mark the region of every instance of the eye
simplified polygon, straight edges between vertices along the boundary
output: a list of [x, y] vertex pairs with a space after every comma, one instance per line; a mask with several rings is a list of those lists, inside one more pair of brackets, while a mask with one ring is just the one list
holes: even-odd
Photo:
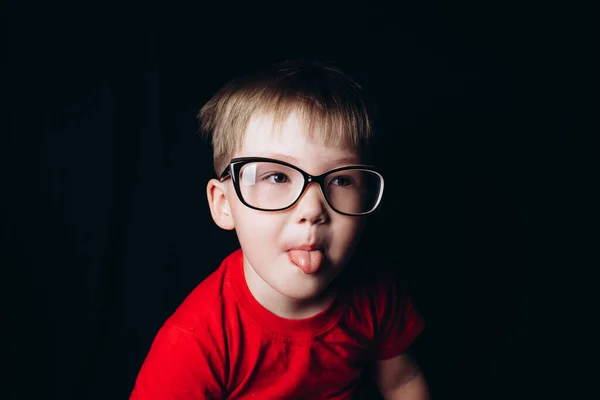
[[354, 182], [352, 178], [347, 176], [337, 176], [331, 180], [330, 184], [345, 187], [353, 185]]
[[269, 173], [264, 176], [263, 180], [267, 181], [270, 183], [277, 183], [275, 184], [285, 183], [289, 181], [289, 177], [286, 174], [282, 173], [272, 172], [274, 173]]

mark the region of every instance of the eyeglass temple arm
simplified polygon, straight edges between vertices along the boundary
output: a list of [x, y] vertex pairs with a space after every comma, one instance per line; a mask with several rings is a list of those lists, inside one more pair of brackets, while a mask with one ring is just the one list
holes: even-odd
[[220, 176], [219, 179], [219, 181], [223, 181], [228, 177], [231, 175], [231, 165], [228, 165], [224, 170]]

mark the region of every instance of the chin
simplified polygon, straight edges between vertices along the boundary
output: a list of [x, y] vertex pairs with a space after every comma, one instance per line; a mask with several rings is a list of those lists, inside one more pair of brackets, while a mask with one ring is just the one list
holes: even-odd
[[299, 301], [306, 301], [314, 299], [322, 295], [326, 290], [328, 286], [324, 283], [320, 284], [314, 284], [300, 283], [294, 287], [284, 286], [277, 289], [283, 295], [291, 299]]

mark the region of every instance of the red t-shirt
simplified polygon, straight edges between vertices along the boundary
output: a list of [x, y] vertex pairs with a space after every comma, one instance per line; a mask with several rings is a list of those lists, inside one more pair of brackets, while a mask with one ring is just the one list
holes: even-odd
[[368, 276], [353, 281], [349, 279], [341, 288], [335, 301], [324, 311], [308, 319], [291, 320], [278, 317], [260, 305], [252, 295], [244, 279], [242, 251], [237, 250], [225, 259], [219, 268], [195, 288], [159, 331], [140, 370], [130, 400], [169, 399], [350, 399], [355, 392], [363, 369], [372, 361], [392, 358], [404, 351], [423, 329], [423, 320], [413, 307], [406, 290], [388, 275], [373, 274], [370, 267]]

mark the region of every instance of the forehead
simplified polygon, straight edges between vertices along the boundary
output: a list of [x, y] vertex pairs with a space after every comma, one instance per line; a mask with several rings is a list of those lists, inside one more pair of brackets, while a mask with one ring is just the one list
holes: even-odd
[[311, 169], [319, 169], [347, 164], [355, 164], [360, 162], [360, 155], [357, 149], [347, 143], [338, 144], [325, 142], [322, 127], [316, 126], [311, 132], [306, 125], [295, 113], [292, 113], [280, 123], [275, 122], [273, 116], [266, 114], [260, 114], [250, 119], [243, 136], [242, 143], [235, 157], [247, 157], [258, 156], [275, 158], [290, 162], [299, 166]]

